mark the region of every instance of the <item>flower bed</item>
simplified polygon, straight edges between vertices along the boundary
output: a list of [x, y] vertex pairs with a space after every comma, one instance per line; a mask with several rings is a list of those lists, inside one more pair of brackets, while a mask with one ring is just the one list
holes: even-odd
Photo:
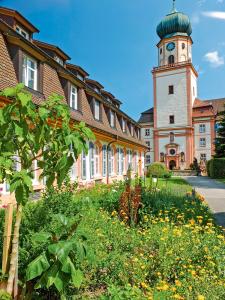
[[[79, 213], [83, 217], [77, 229], [77, 234], [86, 236], [87, 250], [87, 257], [81, 262], [75, 260], [84, 274], [84, 279], [79, 290], [70, 285], [66, 292], [66, 299], [94, 299], [197, 299], [224, 299], [225, 291], [225, 282], [224, 278], [225, 266], [225, 242], [222, 230], [216, 226], [207, 205], [199, 197], [193, 198], [189, 192], [191, 188], [183, 182], [172, 179], [167, 185], [161, 182], [159, 192], [142, 191], [142, 206], [139, 216], [139, 224], [135, 227], [129, 227], [119, 216], [118, 200], [125, 187], [121, 184], [109, 186], [102, 185], [89, 190], [82, 190], [74, 195], [69, 191], [57, 191], [46, 194], [43, 200], [37, 203], [31, 203], [26, 207], [21, 233], [20, 265], [24, 271], [19, 276], [23, 280], [26, 268], [29, 262], [35, 258], [46, 246], [45, 244], [33, 244], [32, 237], [36, 232], [42, 230], [50, 231], [57, 226], [54, 215], [61, 213], [71, 217]], [[56, 292], [53, 287], [49, 290], [40, 289], [33, 293], [33, 299], [54, 299]]]

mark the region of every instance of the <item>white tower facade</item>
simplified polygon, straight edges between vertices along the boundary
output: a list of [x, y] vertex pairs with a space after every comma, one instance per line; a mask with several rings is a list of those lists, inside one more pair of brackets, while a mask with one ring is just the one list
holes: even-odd
[[160, 23], [157, 28], [157, 32], [161, 40], [157, 45], [158, 51], [158, 66], [153, 69], [154, 95], [154, 142], [155, 161], [160, 161], [165, 163], [167, 167], [171, 169], [176, 168], [183, 169], [188, 168], [193, 161], [194, 157], [194, 145], [192, 117], [192, 110], [194, 101], [197, 96], [197, 79], [198, 75], [192, 64], [192, 51], [191, 26], [189, 18], [185, 15], [173, 9], [171, 13], [166, 16]]

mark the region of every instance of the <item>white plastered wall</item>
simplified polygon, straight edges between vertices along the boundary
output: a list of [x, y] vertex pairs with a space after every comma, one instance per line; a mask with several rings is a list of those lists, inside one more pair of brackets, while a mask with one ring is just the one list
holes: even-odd
[[[200, 160], [201, 153], [204, 154], [206, 154], [206, 159], [209, 160], [211, 159], [211, 150], [212, 152], [211, 145], [211, 131], [210, 122], [206, 122], [206, 120], [202, 120], [202, 122], [200, 123], [194, 124], [194, 131], [195, 145], [195, 149], [194, 153], [199, 162]], [[199, 130], [199, 125], [201, 124], [205, 124], [206, 128], [206, 129], [205, 133], [200, 133]], [[206, 146], [204, 147], [200, 147], [200, 138], [205, 138], [206, 140]]]
[[[186, 72], [186, 68], [181, 68], [183, 69], [178, 69], [169, 71], [165, 73], [160, 73], [156, 74], [156, 89], [157, 111], [157, 128], [173, 127], [180, 126], [187, 126], [187, 87]], [[170, 95], [168, 94], [169, 85], [174, 85], [174, 94]], [[169, 124], [169, 116], [174, 114], [175, 120], [175, 124]]]

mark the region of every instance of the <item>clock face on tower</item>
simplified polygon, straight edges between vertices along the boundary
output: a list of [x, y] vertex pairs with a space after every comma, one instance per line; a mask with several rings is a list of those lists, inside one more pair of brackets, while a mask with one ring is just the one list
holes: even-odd
[[175, 49], [175, 43], [173, 42], [169, 43], [168, 43], [166, 47], [168, 51], [171, 51]]

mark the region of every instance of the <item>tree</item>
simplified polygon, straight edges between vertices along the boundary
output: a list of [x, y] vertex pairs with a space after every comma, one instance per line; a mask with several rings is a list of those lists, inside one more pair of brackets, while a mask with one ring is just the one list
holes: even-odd
[[[17, 281], [19, 231], [22, 215], [22, 210], [33, 190], [32, 184], [33, 172], [39, 169], [42, 170], [40, 178], [45, 178], [47, 187], [52, 186], [55, 182], [58, 186], [62, 185], [72, 165], [82, 151], [87, 151], [86, 140], [95, 138], [92, 132], [82, 121], [79, 125], [74, 125], [70, 119], [70, 114], [68, 106], [62, 102], [62, 97], [54, 93], [38, 107], [33, 103], [31, 94], [26, 91], [23, 84], [19, 84], [14, 88], [6, 88], [0, 95], [8, 98], [8, 104], [3, 107], [0, 111], [0, 182], [6, 181], [10, 186], [10, 193], [15, 193], [17, 205], [10, 260], [7, 290], [9, 294], [13, 294], [13, 283]], [[14, 295], [18, 289], [14, 287]]]
[[223, 111], [219, 113], [220, 118], [221, 117], [219, 122], [218, 124], [217, 135], [218, 135], [215, 141], [215, 157], [218, 158], [225, 157], [225, 106], [224, 104], [224, 109]]

